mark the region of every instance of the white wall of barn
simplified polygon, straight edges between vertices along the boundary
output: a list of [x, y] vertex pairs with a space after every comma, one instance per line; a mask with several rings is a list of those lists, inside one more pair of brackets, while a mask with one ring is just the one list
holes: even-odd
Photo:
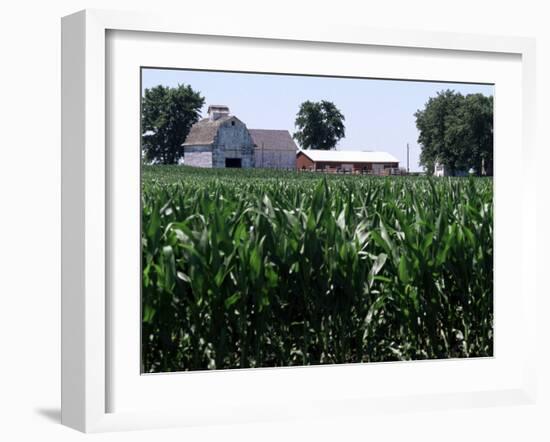
[[[60, 61], [60, 17], [85, 8], [152, 11], [181, 16], [182, 23], [197, 17], [216, 15], [229, 20], [236, 15], [242, 20], [292, 23], [297, 27], [306, 22], [325, 27], [335, 24], [368, 26], [377, 28], [408, 29], [530, 36], [537, 37], [538, 113], [539, 134], [550, 123], [550, 29], [547, 5], [545, 1], [465, 0], [459, 3], [436, 0], [395, 0], [391, 2], [343, 0], [339, 2], [320, 0], [258, 2], [251, 0], [211, 0], [207, 2], [175, 2], [168, 0], [55, 0], [48, 2], [36, 0], [7, 0], [2, 3], [0, 17], [0, 51], [2, 62], [0, 70], [0, 121], [2, 132], [0, 170], [0, 231], [2, 235], [0, 250], [1, 336], [0, 416], [0, 439], [7, 441], [40, 440], [71, 441], [86, 440], [90, 437], [60, 426]], [[463, 441], [467, 440], [530, 441], [550, 440], [547, 422], [550, 412], [550, 380], [547, 375], [539, 378], [541, 407], [515, 406], [373, 415], [360, 419], [342, 418], [311, 422], [288, 422], [104, 434], [93, 436], [95, 441], [198, 441], [362, 440], [366, 438], [377, 440]], [[539, 253], [531, 264], [538, 267], [541, 283], [548, 259], [544, 251], [550, 248], [548, 229], [541, 227], [550, 224], [549, 208], [540, 198], [538, 207]], [[550, 150], [542, 135], [538, 140], [537, 182], [540, 189], [548, 187], [545, 170], [550, 163]], [[545, 349], [550, 339], [550, 330], [540, 327], [540, 373], [550, 373], [550, 357]], [[540, 300], [539, 311], [550, 312], [550, 299]]]
[[215, 142], [213, 146], [213, 159], [212, 161], [213, 167], [225, 167], [226, 159], [232, 158], [241, 160], [241, 167], [248, 168], [254, 167], [254, 143], [244, 123], [237, 119], [231, 119], [221, 125], [215, 138]]
[[255, 168], [280, 169], [289, 169], [293, 170], [296, 169], [296, 151], [291, 150], [271, 149], [267, 149], [260, 146], [255, 149]]

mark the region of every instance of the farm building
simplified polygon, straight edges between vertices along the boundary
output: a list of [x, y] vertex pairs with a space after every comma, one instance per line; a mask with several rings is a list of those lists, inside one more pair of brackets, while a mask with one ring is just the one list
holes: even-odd
[[332, 172], [366, 173], [376, 175], [387, 175], [399, 173], [399, 161], [389, 153], [377, 151], [349, 151], [327, 150], [317, 150], [309, 149], [307, 150], [300, 150], [297, 155], [297, 166], [298, 170], [306, 170]]
[[469, 175], [471, 171], [462, 170], [458, 170], [452, 171], [443, 164], [438, 162], [436, 162], [434, 166], [434, 171], [433, 175], [437, 177], [447, 177], [451, 176], [458, 177], [464, 177]]
[[236, 117], [231, 115], [228, 106], [212, 105], [208, 109], [208, 116], [193, 125], [184, 143], [184, 163], [191, 166], [209, 168], [251, 168], [255, 167], [276, 168], [295, 168], [297, 148], [288, 132], [284, 130], [269, 130], [263, 129], [249, 130], [243, 122]]
[[239, 167], [248, 168], [254, 167], [254, 143], [244, 123], [230, 114], [228, 106], [208, 106], [208, 116], [193, 125], [184, 143], [184, 160], [186, 165], [208, 168]]
[[249, 132], [255, 144], [255, 167], [262, 168], [296, 169], [296, 154], [298, 149], [290, 134], [287, 130], [250, 129]]

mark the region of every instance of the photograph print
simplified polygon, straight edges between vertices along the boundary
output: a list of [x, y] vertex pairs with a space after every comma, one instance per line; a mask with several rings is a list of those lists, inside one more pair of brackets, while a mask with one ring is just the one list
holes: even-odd
[[493, 84], [456, 83], [282, 74], [141, 68], [141, 372], [156, 373], [440, 359], [493, 357]]

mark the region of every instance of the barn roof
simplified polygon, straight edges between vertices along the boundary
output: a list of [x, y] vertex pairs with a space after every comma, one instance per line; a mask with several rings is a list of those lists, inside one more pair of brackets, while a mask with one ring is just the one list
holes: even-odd
[[220, 125], [229, 120], [234, 119], [238, 120], [235, 116], [226, 115], [212, 121], [210, 118], [205, 118], [199, 121], [192, 126], [189, 133], [182, 146], [193, 145], [207, 145], [213, 143], [218, 131]]
[[302, 153], [315, 162], [327, 162], [350, 163], [393, 163], [398, 162], [398, 159], [386, 152], [378, 151], [358, 151], [320, 150], [309, 149], [305, 150], [300, 150], [299, 153]]
[[290, 134], [287, 130], [252, 129], [248, 129], [254, 143], [258, 147], [262, 147], [268, 150], [276, 150], [285, 151], [289, 150], [295, 152], [298, 150], [296, 145]]

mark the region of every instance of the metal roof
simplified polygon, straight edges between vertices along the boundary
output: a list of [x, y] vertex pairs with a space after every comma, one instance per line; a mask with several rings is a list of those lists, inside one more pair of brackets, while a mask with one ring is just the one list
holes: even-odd
[[397, 163], [400, 161], [389, 153], [381, 151], [365, 151], [343, 150], [326, 150], [304, 149], [297, 152], [304, 154], [314, 162], [327, 162], [350, 163]]
[[298, 150], [296, 145], [290, 134], [287, 130], [254, 129], [248, 129], [254, 143], [258, 148], [262, 148], [266, 150], [289, 151], [295, 152]]

